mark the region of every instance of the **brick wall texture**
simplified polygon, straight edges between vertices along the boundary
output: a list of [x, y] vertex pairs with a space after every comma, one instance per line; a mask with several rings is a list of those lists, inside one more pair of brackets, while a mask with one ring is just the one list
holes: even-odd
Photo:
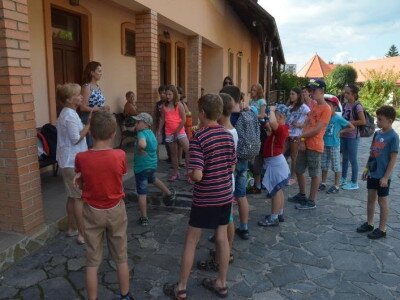
[[41, 229], [43, 225], [43, 216], [41, 192], [41, 186], [37, 155], [34, 105], [32, 93], [31, 68], [27, 0], [0, 0], [0, 231], [14, 231], [30, 235]]

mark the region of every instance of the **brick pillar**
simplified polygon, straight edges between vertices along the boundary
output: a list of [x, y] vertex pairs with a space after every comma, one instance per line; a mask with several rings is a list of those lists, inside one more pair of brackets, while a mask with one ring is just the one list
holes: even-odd
[[14, 231], [30, 235], [38, 231], [43, 225], [43, 217], [40, 176], [38, 165], [36, 140], [35, 117], [32, 91], [30, 51], [27, 0], [0, 0], [0, 231]]
[[141, 14], [136, 14], [136, 26], [135, 30], [136, 40], [136, 67], [137, 89], [137, 93], [138, 107], [139, 111], [153, 112], [155, 103], [158, 99], [158, 94], [157, 90], [159, 85], [159, 56], [158, 33], [158, 20], [157, 13], [153, 11], [148, 11]]
[[201, 92], [202, 65], [202, 36], [195, 36], [188, 39], [188, 89], [187, 93], [188, 101], [192, 115], [194, 125], [197, 124], [197, 117], [198, 113], [197, 104], [197, 100], [199, 99]]

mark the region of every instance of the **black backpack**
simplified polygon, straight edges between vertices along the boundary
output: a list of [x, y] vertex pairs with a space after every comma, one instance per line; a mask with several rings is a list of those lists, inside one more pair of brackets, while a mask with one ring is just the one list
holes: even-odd
[[[364, 109], [363, 108], [364, 116], [366, 121], [366, 125], [357, 126], [357, 129], [360, 134], [360, 137], [371, 137], [375, 132], [375, 127], [374, 118]], [[357, 101], [353, 107], [352, 109], [353, 117], [354, 120], [358, 120], [358, 115], [356, 109], [357, 106], [362, 104], [361, 103]]]
[[57, 128], [53, 125], [49, 123], [46, 123], [40, 130], [40, 132], [44, 137], [45, 138], [49, 148], [49, 156], [52, 160], [56, 160], [57, 139]]

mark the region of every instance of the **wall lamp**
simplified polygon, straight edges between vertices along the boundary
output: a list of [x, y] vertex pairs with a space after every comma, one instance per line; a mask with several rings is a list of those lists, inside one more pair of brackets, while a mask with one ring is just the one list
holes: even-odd
[[170, 34], [168, 30], [164, 30], [163, 33], [164, 38], [166, 39], [170, 39]]
[[243, 52], [241, 51], [240, 50], [237, 54], [238, 57], [243, 57]]

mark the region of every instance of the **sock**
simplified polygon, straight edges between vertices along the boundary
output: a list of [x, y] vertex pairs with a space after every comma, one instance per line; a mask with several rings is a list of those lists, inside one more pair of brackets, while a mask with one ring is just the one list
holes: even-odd
[[281, 215], [283, 215], [283, 209], [284, 208], [280, 209], [278, 214]]
[[261, 183], [256, 183], [256, 188], [261, 189]]
[[239, 228], [241, 230], [248, 230], [248, 224], [246, 223], [240, 223]]
[[271, 218], [270, 216], [271, 220], [272, 221], [276, 221], [274, 220], [278, 219], [278, 214], [271, 214]]

